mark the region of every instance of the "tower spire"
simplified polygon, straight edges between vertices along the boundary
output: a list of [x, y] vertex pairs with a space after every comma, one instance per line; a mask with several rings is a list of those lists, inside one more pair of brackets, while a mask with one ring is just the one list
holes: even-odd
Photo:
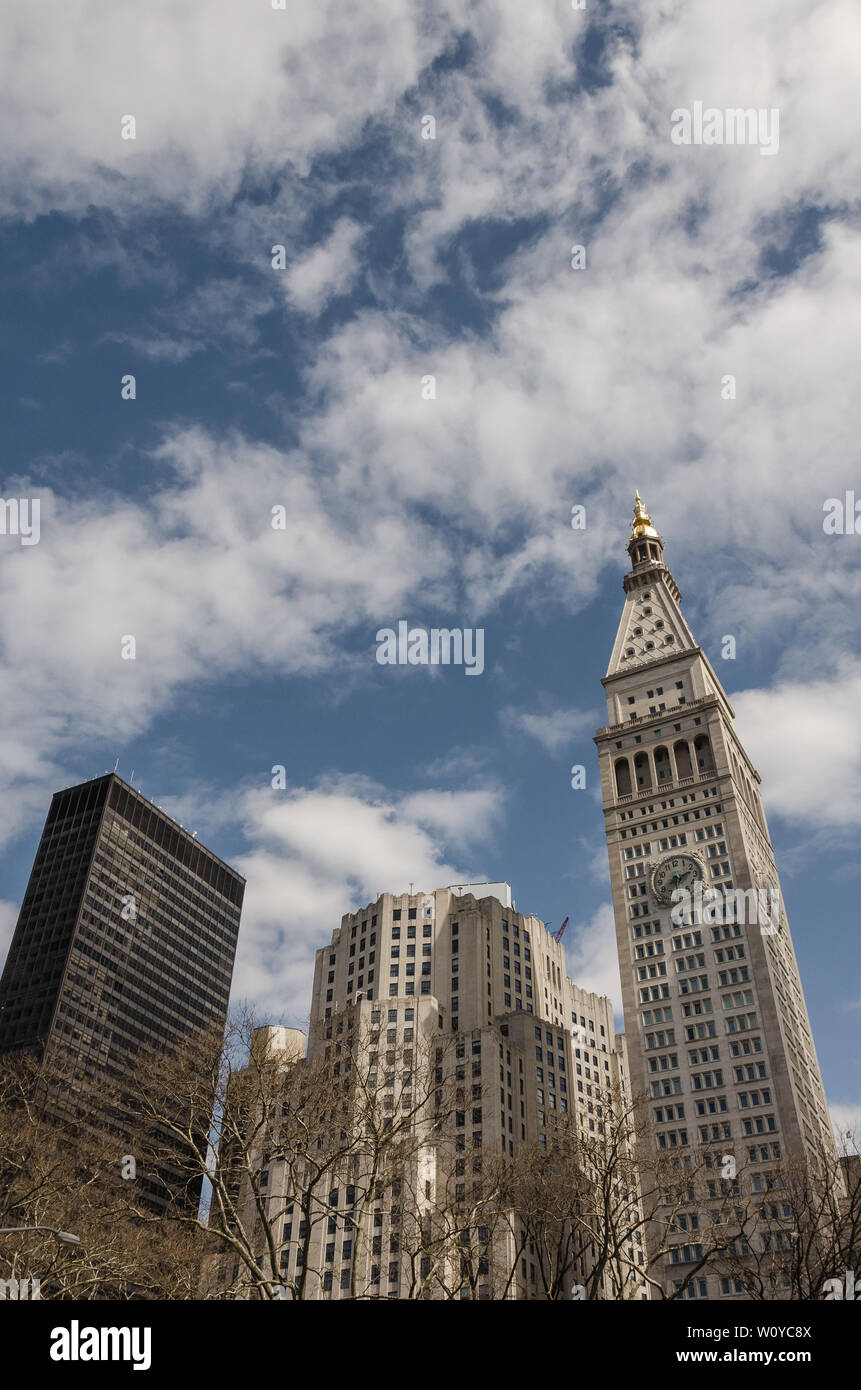
[[660, 539], [657, 531], [653, 526], [646, 508], [637, 489], [635, 496], [635, 501], [631, 536], [631, 540], [642, 537], [647, 537]]
[[657, 566], [663, 566], [663, 542], [637, 490], [634, 505], [632, 527], [628, 545], [628, 550], [632, 563], [632, 570], [634, 574], [647, 572]]
[[[630, 669], [673, 657], [677, 653], [697, 649], [696, 641], [680, 609], [681, 595], [663, 556], [663, 540], [637, 490], [628, 545], [631, 567], [624, 576], [623, 583], [626, 599], [607, 673], [608, 679]], [[611, 722], [618, 722], [622, 714], [611, 711]]]

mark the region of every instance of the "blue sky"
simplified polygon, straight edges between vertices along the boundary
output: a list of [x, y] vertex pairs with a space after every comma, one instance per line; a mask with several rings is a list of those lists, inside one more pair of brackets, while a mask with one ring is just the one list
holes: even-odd
[[[292, 4], [288, 13], [229, 0], [153, 1], [145, 17], [80, 1], [40, 8], [15, 2], [0, 91], [7, 141], [0, 156], [2, 495], [41, 499], [40, 544], [0, 536], [0, 854], [0, 949], [8, 942], [51, 791], [115, 765], [249, 877], [235, 989], [292, 1024], [305, 1019], [313, 954], [345, 912], [378, 893], [475, 877], [510, 880], [519, 906], [557, 924], [569, 914], [568, 969], [579, 984], [618, 996], [593, 733], [606, 719], [601, 683], [616, 630], [634, 487], [652, 510], [690, 622], [735, 703], [740, 736], [757, 764], [828, 1094], [840, 1121], [861, 1108], [861, 954], [856, 910], [861, 789], [859, 537], [823, 534], [823, 503], [860, 485], [858, 93], [851, 57], [861, 21], [849, 3], [665, 7], [492, 3]], [[378, 666], [374, 634], [399, 622], [486, 630], [485, 673]], [[780, 110], [780, 150], [671, 143], [671, 112], [694, 105]], [[587, 790], [570, 790], [571, 764], [587, 765]], [[569, 527], [571, 504], [587, 506], [586, 531]], [[724, 634], [737, 637], [737, 659], [719, 659]], [[120, 659], [123, 635], [137, 637], [135, 662]], [[287, 789], [270, 788], [274, 765], [286, 767]], [[286, 508], [286, 530], [271, 529], [272, 507]], [[571, 269], [572, 246], [585, 246], [586, 268]], [[120, 397], [125, 374], [136, 376], [135, 400]]]

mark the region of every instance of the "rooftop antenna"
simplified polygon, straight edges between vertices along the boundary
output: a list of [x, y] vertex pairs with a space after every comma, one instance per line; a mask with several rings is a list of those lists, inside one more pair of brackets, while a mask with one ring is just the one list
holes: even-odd
[[132, 769], [129, 781], [130, 785], [133, 785], [134, 773], [134, 769]]
[[414, 895], [413, 889], [414, 891], [414, 884], [411, 880], [410, 885], [410, 896]]
[[116, 774], [118, 770], [119, 761], [119, 757], [117, 757], [115, 764], [114, 773]]

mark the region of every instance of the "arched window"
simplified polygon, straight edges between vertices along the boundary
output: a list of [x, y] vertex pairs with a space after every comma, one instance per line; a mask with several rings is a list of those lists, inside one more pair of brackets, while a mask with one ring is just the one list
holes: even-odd
[[694, 747], [698, 770], [702, 772], [714, 771], [714, 761], [709, 735], [701, 734], [694, 739]]
[[677, 776], [681, 779], [693, 776], [693, 769], [690, 750], [687, 740], [678, 740], [674, 745], [673, 750], [676, 764]]
[[627, 758], [618, 758], [615, 763], [615, 768], [616, 790], [618, 796], [628, 796], [632, 794], [631, 775]]
[[637, 789], [651, 789], [652, 785], [652, 779], [650, 766], [648, 758], [645, 753], [639, 753], [635, 756], [634, 765]]
[[667, 748], [663, 746], [659, 746], [654, 751], [654, 757], [657, 781], [659, 783], [672, 780], [672, 770], [669, 755]]

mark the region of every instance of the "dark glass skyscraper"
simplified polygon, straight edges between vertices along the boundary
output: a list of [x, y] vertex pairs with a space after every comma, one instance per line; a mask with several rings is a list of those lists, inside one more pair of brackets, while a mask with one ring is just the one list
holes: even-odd
[[[132, 1072], [138, 1050], [154, 1046], [170, 1050], [190, 1034], [225, 1022], [244, 891], [244, 879], [115, 773], [54, 794], [0, 983], [0, 1051], [19, 1049], [59, 1050], [82, 1076], [105, 1076], [120, 1085]], [[83, 1119], [69, 1096], [68, 1119]], [[88, 1106], [88, 1121], [99, 1121]]]

